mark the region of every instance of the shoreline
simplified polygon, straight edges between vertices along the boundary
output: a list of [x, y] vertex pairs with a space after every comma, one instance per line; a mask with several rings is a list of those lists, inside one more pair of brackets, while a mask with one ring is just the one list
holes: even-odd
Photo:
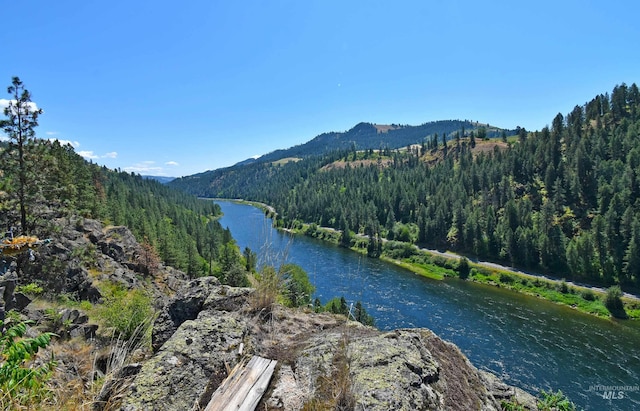
[[[383, 255], [377, 258], [408, 270], [418, 275], [435, 280], [444, 280], [449, 277], [507, 289], [514, 292], [532, 296], [572, 308], [578, 311], [605, 319], [613, 319], [603, 303], [607, 290], [601, 287], [552, 278], [548, 276], [525, 272], [519, 269], [503, 266], [496, 263], [484, 262], [453, 253], [427, 249], [408, 243], [401, 243], [411, 246], [416, 252], [409, 258], [398, 259]], [[314, 224], [302, 223], [299, 228], [286, 228], [273, 224], [276, 229], [292, 234], [309, 236], [338, 246], [341, 231], [328, 227], [320, 227]], [[640, 297], [626, 293], [622, 297], [627, 315], [627, 319], [633, 322], [640, 319]], [[239, 199], [205, 198], [212, 201], [228, 201], [253, 206], [262, 210], [272, 219], [277, 216], [275, 208], [263, 203]], [[355, 233], [355, 244], [348, 249], [365, 255], [369, 237]], [[458, 271], [458, 264], [461, 259], [467, 259], [469, 272], [463, 278]]]

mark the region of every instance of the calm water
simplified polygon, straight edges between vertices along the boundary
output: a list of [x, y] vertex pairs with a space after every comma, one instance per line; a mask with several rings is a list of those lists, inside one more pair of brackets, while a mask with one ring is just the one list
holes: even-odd
[[[456, 344], [478, 368], [492, 371], [509, 383], [536, 394], [538, 390], [560, 389], [582, 408], [589, 410], [640, 410], [640, 328], [634, 324], [599, 319], [550, 303], [497, 288], [455, 280], [437, 281], [426, 279], [394, 266], [308, 237], [286, 235], [273, 229], [261, 210], [250, 206], [220, 201], [224, 216], [221, 220], [223, 227], [229, 227], [242, 250], [247, 246], [257, 253], [261, 264], [279, 265], [286, 261], [298, 264], [306, 270], [316, 288], [316, 294], [325, 304], [331, 297], [344, 295], [349, 303], [360, 299], [368, 312], [374, 316], [377, 327], [384, 330], [407, 327], [423, 327], [431, 329], [441, 337]], [[618, 399], [603, 399], [603, 392], [589, 389], [598, 386], [632, 386]]]

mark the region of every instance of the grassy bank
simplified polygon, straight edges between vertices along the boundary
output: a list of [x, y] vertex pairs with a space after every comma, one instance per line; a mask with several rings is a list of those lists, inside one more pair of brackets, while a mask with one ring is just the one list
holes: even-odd
[[[475, 282], [490, 285], [541, 298], [552, 302], [569, 306], [579, 311], [607, 319], [611, 316], [609, 311], [604, 304], [606, 293], [586, 287], [571, 285], [561, 280], [552, 280], [495, 268], [488, 268], [468, 261], [468, 275], [462, 275], [458, 268], [459, 260], [455, 258], [448, 258], [440, 256], [433, 256], [423, 251], [417, 251], [417, 255], [398, 260], [385, 259], [422, 275], [426, 271], [433, 271], [437, 275], [425, 275], [430, 278], [456, 277]], [[622, 298], [628, 319], [640, 319], [640, 302], [634, 299]]]

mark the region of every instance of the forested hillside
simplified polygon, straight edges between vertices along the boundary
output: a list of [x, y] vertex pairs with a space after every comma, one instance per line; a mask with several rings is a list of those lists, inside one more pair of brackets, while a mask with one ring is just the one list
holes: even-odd
[[220, 170], [174, 181], [175, 186], [199, 195], [240, 198], [265, 202], [276, 207], [282, 224], [295, 224], [295, 220], [461, 252], [522, 267], [549, 272], [561, 278], [584, 280], [604, 284], [640, 285], [640, 95], [637, 85], [614, 87], [611, 94], [602, 94], [564, 116], [558, 113], [549, 126], [535, 132], [518, 129], [518, 136], [507, 143], [489, 145], [476, 136], [459, 133], [460, 138], [436, 145], [433, 140], [407, 150], [359, 151], [345, 150], [282, 165], [257, 164]]
[[[37, 174], [32, 175], [35, 184], [29, 186], [27, 233], [47, 236], [53, 228], [49, 221], [53, 214], [57, 216], [78, 214], [84, 217], [98, 219], [109, 225], [124, 225], [130, 228], [139, 241], [152, 245], [166, 264], [183, 270], [193, 276], [206, 274], [215, 268], [221, 257], [231, 258], [231, 254], [223, 248], [232, 240], [231, 234], [222, 229], [217, 220], [221, 210], [214, 203], [200, 200], [165, 186], [156, 181], [145, 179], [138, 175], [111, 170], [87, 162], [75, 152], [71, 146], [63, 146], [56, 142], [34, 140], [32, 148], [38, 151], [37, 163], [34, 167]], [[11, 183], [12, 174], [6, 171], [0, 181], [0, 192], [2, 199], [0, 206], [0, 216], [2, 227], [17, 227], [16, 234], [22, 232], [19, 224], [18, 207], [7, 186]]]
[[203, 201], [140, 176], [108, 169], [88, 162], [74, 152], [71, 146], [35, 138], [35, 128], [41, 111], [33, 109], [29, 93], [16, 77], [10, 89], [13, 104], [5, 110], [5, 118], [1, 123], [2, 129], [8, 138], [0, 147], [0, 223], [3, 233], [12, 229], [14, 235], [25, 234], [46, 237], [59, 228], [52, 223], [55, 218], [74, 215], [101, 220], [108, 225], [127, 225], [139, 240], [153, 247], [164, 262], [193, 276], [228, 270], [231, 266], [240, 262], [241, 257], [235, 246], [230, 233], [222, 229], [217, 220], [220, 213], [219, 207], [211, 202]]
[[390, 125], [379, 125], [368, 123], [359, 123], [351, 129], [345, 132], [335, 132], [323, 133], [306, 143], [283, 150], [276, 150], [257, 159], [258, 162], [274, 161], [288, 157], [305, 157], [325, 154], [331, 151], [352, 149], [361, 150], [389, 148], [393, 149], [398, 148], [432, 139], [436, 136], [447, 139], [453, 139], [456, 132], [466, 130], [470, 132], [482, 129], [487, 136], [496, 137], [500, 135], [502, 130], [494, 127], [465, 120], [440, 120], [426, 123], [416, 126], [394, 124]]

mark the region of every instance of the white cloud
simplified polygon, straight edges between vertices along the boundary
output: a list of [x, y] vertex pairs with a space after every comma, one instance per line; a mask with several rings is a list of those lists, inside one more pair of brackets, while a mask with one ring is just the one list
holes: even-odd
[[[82, 151], [77, 151], [77, 155], [78, 154], [86, 159], [96, 160], [97, 159], [106, 158], [113, 159], [117, 158], [117, 152], [109, 152], [102, 155], [99, 155], [89, 150], [84, 150]], [[75, 142], [73, 143], [76, 143], [79, 147], [79, 143]], [[64, 140], [60, 140], [62, 144]], [[73, 146], [76, 147], [78, 146]]]
[[144, 161], [124, 168], [125, 171], [130, 172], [136, 173], [144, 175], [160, 175], [164, 173], [162, 167], [155, 165], [155, 161]]
[[[1, 114], [4, 118], [4, 112], [5, 108], [9, 107], [10, 103], [13, 102], [15, 103], [15, 100], [1, 99], [0, 100], [0, 116]], [[32, 102], [28, 102], [28, 106], [32, 112], [38, 110], [36, 103]], [[9, 139], [8, 137], [4, 135], [0, 135], [0, 141], [8, 141]]]
[[86, 159], [96, 159], [100, 158], [100, 156], [93, 153], [95, 152], [91, 151], [78, 151], [77, 154], [85, 158]]
[[[5, 108], [9, 106], [10, 102], [16, 102], [16, 100], [0, 99], [0, 108], [4, 109]], [[37, 104], [34, 102], [30, 102], [27, 104], [32, 112], [38, 110]]]
[[175, 161], [169, 161], [165, 163], [165, 165], [170, 166], [179, 166], [179, 163]]

